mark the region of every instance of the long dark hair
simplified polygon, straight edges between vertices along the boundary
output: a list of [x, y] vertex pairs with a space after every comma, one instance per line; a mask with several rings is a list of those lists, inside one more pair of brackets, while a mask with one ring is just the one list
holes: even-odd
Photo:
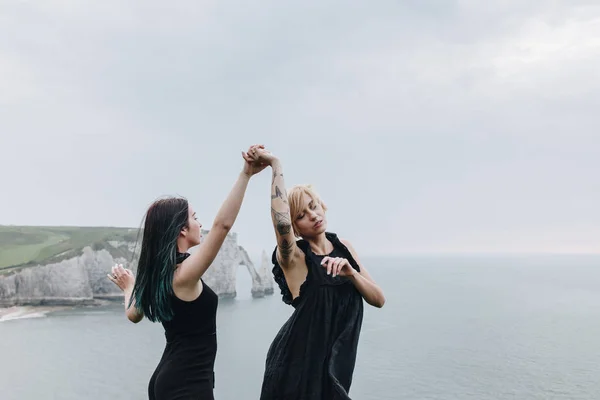
[[173, 276], [176, 264], [177, 246], [177, 239], [182, 229], [188, 227], [188, 202], [185, 198], [177, 197], [170, 197], [155, 201], [146, 212], [142, 242], [136, 277], [130, 303], [135, 299], [135, 305], [137, 310], [142, 312], [151, 322], [162, 322], [171, 320], [173, 316], [170, 299], [173, 294]]

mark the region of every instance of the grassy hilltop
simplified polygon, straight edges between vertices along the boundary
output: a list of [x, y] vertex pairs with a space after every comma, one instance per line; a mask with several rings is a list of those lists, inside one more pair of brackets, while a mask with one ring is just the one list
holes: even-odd
[[137, 239], [138, 229], [129, 228], [91, 227], [56, 227], [34, 226], [0, 226], [0, 274], [8, 272], [14, 269], [60, 261], [78, 255], [84, 247], [90, 246], [95, 250], [105, 248], [115, 255], [119, 256], [118, 249], [106, 244], [110, 241], [125, 241], [132, 242]]

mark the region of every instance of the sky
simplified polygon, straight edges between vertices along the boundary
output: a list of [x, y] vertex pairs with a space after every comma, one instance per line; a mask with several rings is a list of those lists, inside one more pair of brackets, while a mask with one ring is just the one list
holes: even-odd
[[[140, 226], [147, 205], [161, 195], [186, 196], [207, 228], [242, 168], [241, 150], [260, 142], [281, 159], [287, 185], [312, 183], [328, 205], [328, 229], [351, 241], [360, 255], [390, 255], [410, 253], [600, 253], [600, 31], [600, 4], [596, 1], [505, 0], [323, 1], [181, 1], [169, 3], [153, 1], [0, 0], [0, 176], [4, 184], [0, 202], [0, 225]], [[250, 251], [272, 250], [275, 238], [270, 217], [270, 173], [253, 177], [234, 228], [240, 243]]]

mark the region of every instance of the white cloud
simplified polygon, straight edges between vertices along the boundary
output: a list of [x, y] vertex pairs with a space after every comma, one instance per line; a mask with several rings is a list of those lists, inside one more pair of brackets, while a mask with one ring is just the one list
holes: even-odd
[[[162, 194], [181, 193], [192, 199], [208, 224], [238, 170], [238, 151], [254, 142], [265, 142], [282, 157], [289, 183], [314, 182], [331, 206], [332, 227], [368, 252], [478, 250], [596, 249], [591, 238], [599, 236], [600, 213], [592, 206], [600, 200], [600, 188], [593, 184], [598, 167], [599, 128], [600, 8], [594, 2], [448, 1], [353, 3], [342, 2], [264, 3], [230, 2], [178, 2], [176, 6], [155, 2], [118, 2], [86, 3], [54, 0], [38, 4], [15, 1], [2, 3], [0, 36], [12, 39], [0, 42], [0, 164], [7, 185], [20, 195], [0, 200], [0, 223], [137, 225], [147, 203]], [[251, 248], [269, 247], [273, 239], [268, 213], [268, 177], [259, 177], [251, 187], [237, 229]]]

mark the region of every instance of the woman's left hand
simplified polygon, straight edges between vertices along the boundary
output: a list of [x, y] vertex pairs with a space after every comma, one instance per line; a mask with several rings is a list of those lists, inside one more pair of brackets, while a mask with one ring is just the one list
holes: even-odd
[[340, 276], [352, 276], [358, 272], [351, 266], [348, 260], [344, 258], [333, 257], [325, 256], [320, 264], [327, 269], [327, 274], [333, 277]]
[[118, 264], [112, 267], [112, 274], [108, 274], [108, 278], [123, 291], [130, 291], [133, 289], [135, 282], [135, 278], [132, 272], [128, 269], [123, 268], [122, 264]]
[[254, 145], [249, 148], [248, 152], [242, 152], [242, 156], [245, 161], [243, 171], [246, 175], [250, 177], [260, 172], [265, 169], [268, 165], [266, 163], [260, 162], [257, 158], [256, 154], [256, 150], [264, 148], [264, 145]]

